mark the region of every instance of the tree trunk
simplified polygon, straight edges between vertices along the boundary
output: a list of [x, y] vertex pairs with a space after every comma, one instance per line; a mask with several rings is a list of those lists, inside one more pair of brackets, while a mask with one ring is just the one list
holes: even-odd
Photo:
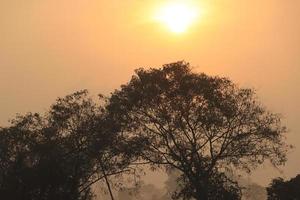
[[107, 176], [103, 165], [101, 160], [100, 159], [100, 164], [104, 178], [109, 192], [111, 199], [112, 200], [114, 200], [114, 198], [110, 184]]
[[195, 199], [198, 200], [208, 200], [208, 193], [206, 189], [202, 188], [203, 189], [197, 189], [196, 192]]
[[196, 190], [195, 195], [195, 199], [198, 200], [208, 200], [208, 184], [207, 184], [208, 182], [206, 177], [201, 177], [203, 178], [199, 178], [194, 182], [195, 190]]

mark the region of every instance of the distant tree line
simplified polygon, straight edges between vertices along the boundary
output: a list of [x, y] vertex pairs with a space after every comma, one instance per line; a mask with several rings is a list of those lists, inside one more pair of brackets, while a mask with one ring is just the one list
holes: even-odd
[[[111, 199], [115, 199], [112, 188], [122, 183], [122, 176], [139, 176], [137, 171], [141, 165], [149, 165], [154, 169], [175, 170], [179, 172], [177, 189], [172, 195], [172, 199], [221, 200], [241, 199], [241, 189], [237, 182], [228, 175], [234, 171], [244, 171], [249, 173], [267, 159], [276, 167], [286, 163], [286, 153], [289, 148], [284, 139], [286, 128], [282, 126], [280, 116], [270, 112], [261, 105], [252, 89], [240, 88], [229, 79], [193, 72], [187, 62], [175, 62], [156, 69], [137, 69], [129, 82], [113, 92], [110, 97], [99, 96], [97, 100], [91, 98], [86, 90], [80, 91], [57, 100], [45, 114], [31, 113], [15, 117], [9, 126], [0, 128], [0, 199], [45, 200], [86, 200], [93, 199], [92, 185], [100, 181], [108, 188]], [[268, 194], [273, 194], [277, 182], [268, 188]], [[111, 177], [120, 178], [113, 184]]]

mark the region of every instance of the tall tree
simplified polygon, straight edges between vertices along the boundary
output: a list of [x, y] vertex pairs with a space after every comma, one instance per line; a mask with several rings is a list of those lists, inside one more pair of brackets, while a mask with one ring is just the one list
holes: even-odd
[[62, 200], [84, 200], [91, 199], [93, 195], [91, 185], [101, 180], [105, 179], [108, 186], [110, 185], [108, 177], [129, 171], [128, 166], [133, 155], [127, 146], [127, 140], [121, 135], [116, 135], [118, 127], [109, 122], [106, 118], [106, 113], [103, 107], [103, 101], [97, 103], [90, 98], [87, 91], [83, 90], [59, 99], [52, 105], [50, 109], [45, 115], [31, 114], [20, 116], [13, 120], [11, 126], [0, 129], [0, 196], [5, 199], [42, 200], [48, 200], [53, 199]]
[[[194, 73], [188, 63], [182, 62], [168, 64], [159, 69], [138, 69], [130, 81], [112, 94], [107, 108], [111, 118], [122, 127], [122, 134], [142, 138], [145, 144], [144, 149], [141, 153], [141, 157], [155, 166], [164, 166], [168, 169], [174, 168], [182, 172], [181, 181], [181, 186], [175, 197], [194, 198], [198, 200], [213, 199], [232, 199], [240, 197], [237, 185], [224, 173], [230, 169], [244, 170], [249, 172], [267, 159], [275, 166], [283, 164], [286, 160], [286, 152], [288, 148], [284, 141], [285, 127], [281, 125], [279, 116], [268, 111], [259, 103], [252, 89], [240, 88], [227, 78]], [[223, 197], [224, 191], [235, 197]]]

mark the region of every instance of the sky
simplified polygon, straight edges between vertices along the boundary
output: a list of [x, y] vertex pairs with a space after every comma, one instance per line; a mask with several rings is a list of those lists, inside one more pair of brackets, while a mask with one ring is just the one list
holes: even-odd
[[[243, 87], [255, 88], [260, 99], [269, 110], [282, 114], [285, 124], [288, 128], [287, 141], [296, 147], [289, 153], [287, 164], [279, 170], [273, 169], [267, 164], [249, 176], [257, 183], [267, 185], [273, 177], [281, 176], [288, 178], [300, 173], [300, 122], [300, 78], [300, 0], [254, 0], [250, 1], [232, 0], [190, 0], [191, 4], [200, 9], [200, 16], [184, 33], [178, 34], [173, 33], [165, 26], [153, 19], [154, 14], [163, 4], [165, 0], [25, 0], [0, 0], [0, 126], [5, 126], [17, 113], [44, 112], [57, 98], [81, 89], [88, 89], [95, 95], [99, 93], [108, 95], [131, 78], [136, 68], [143, 67], [158, 67], [164, 64], [184, 60], [191, 64], [195, 72], [204, 72], [208, 74], [228, 77], [236, 83]], [[152, 179], [158, 181], [158, 176]]]

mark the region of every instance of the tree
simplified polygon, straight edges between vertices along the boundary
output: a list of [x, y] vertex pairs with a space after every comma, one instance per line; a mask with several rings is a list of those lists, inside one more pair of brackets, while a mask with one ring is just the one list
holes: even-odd
[[[19, 117], [14, 121], [12, 126], [1, 131], [1, 139], [8, 145], [4, 146], [1, 146], [1, 152], [3, 149], [6, 153], [1, 156], [1, 183], [0, 192], [2, 198], [9, 199], [64, 199], [90, 199], [88, 198], [80, 198], [75, 184], [81, 179], [80, 172], [86, 169], [83, 167], [79, 170], [72, 166], [75, 162], [74, 158], [66, 157], [69, 149], [64, 147], [61, 141], [55, 136], [54, 136], [52, 131], [44, 129], [42, 118], [37, 114], [27, 114], [29, 115]], [[47, 131], [50, 135], [45, 135]]]
[[271, 183], [267, 188], [268, 200], [293, 200], [300, 199], [300, 175], [297, 175], [297, 176], [293, 178], [288, 181], [284, 181], [284, 179], [280, 178], [273, 179]]
[[130, 170], [128, 166], [133, 156], [132, 151], [127, 151], [127, 142], [122, 135], [113, 134], [118, 127], [115, 126], [106, 119], [106, 113], [101, 102], [97, 103], [90, 98], [87, 91], [83, 90], [59, 99], [53, 104], [48, 112], [44, 115], [30, 113], [23, 116], [19, 116], [13, 120], [10, 126], [5, 128], [0, 128], [0, 196], [5, 199], [44, 200], [56, 199], [59, 200], [87, 200], [92, 198], [93, 194], [91, 189], [91, 185], [97, 182], [105, 179], [107, 185], [110, 189], [111, 184], [108, 178], [113, 175], [117, 175]]
[[144, 149], [141, 153], [141, 158], [155, 166], [163, 166], [167, 169], [173, 168], [179, 170], [182, 174], [180, 178], [182, 185], [176, 193], [187, 199], [194, 198], [198, 200], [213, 199], [232, 199], [215, 195], [227, 191], [238, 199], [240, 195], [237, 186], [226, 174], [226, 170], [242, 170], [249, 172], [267, 159], [275, 166], [283, 164], [286, 160], [286, 152], [288, 148], [284, 141], [285, 127], [281, 125], [279, 116], [268, 111], [259, 103], [252, 89], [240, 88], [227, 78], [194, 73], [188, 63], [178, 62], [165, 65], [158, 69], [138, 69], [130, 81], [112, 94], [107, 107], [111, 119], [116, 122], [122, 127], [121, 132], [131, 137], [143, 138]]

